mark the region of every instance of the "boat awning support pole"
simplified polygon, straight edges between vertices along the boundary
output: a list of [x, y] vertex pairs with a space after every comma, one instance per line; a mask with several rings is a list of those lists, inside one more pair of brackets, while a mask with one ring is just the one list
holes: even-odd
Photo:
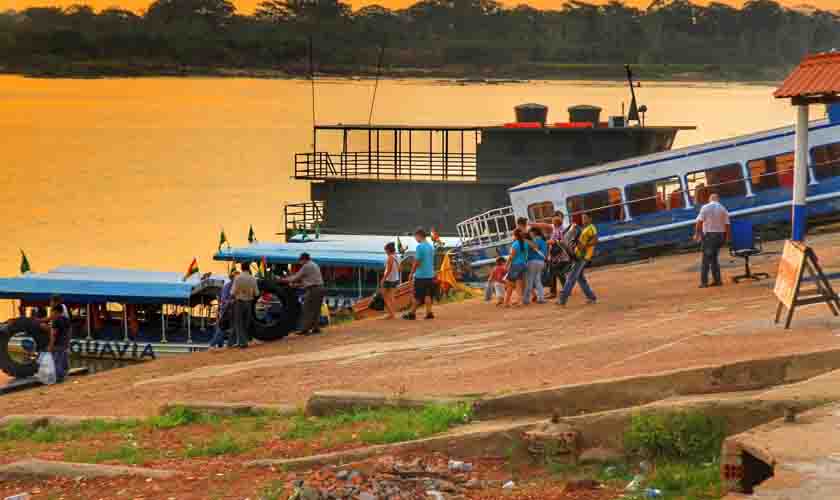
[[188, 303], [187, 306], [186, 310], [187, 328], [188, 337], [187, 338], [187, 343], [192, 343], [191, 332], [191, 304]]
[[164, 303], [161, 307], [161, 314], [162, 334], [161, 343], [167, 343], [166, 332], [166, 321], [165, 310], [166, 306]]
[[87, 329], [87, 340], [91, 340], [92, 336], [91, 308], [89, 302], [86, 307]]
[[807, 201], [808, 169], [808, 127], [809, 107], [807, 103], [797, 104], [797, 119], [795, 129], [794, 185], [793, 190], [792, 219], [792, 232], [791, 239], [795, 241], [804, 241], [807, 227]]
[[123, 303], [123, 308], [124, 338], [124, 342], [128, 342], [129, 338], [128, 336], [127, 305]]

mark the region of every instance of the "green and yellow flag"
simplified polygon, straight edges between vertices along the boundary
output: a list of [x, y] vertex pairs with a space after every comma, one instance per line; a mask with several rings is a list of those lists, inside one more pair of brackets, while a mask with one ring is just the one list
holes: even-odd
[[199, 272], [199, 267], [197, 263], [197, 259], [194, 257], [185, 274], [182, 281], [186, 281], [190, 276]]
[[31, 271], [31, 267], [27, 257], [23, 250], [22, 249], [20, 250], [21, 254], [21, 259], [20, 270], [21, 274], [24, 274]]
[[396, 244], [397, 250], [400, 255], [404, 255], [408, 248], [404, 246], [401, 241], [398, 235], [396, 239]]
[[226, 235], [223, 228], [222, 229], [220, 235], [218, 249], [220, 251], [223, 245], [227, 243], [229, 245]]
[[249, 244], [254, 244], [257, 240], [255, 236], [255, 233], [251, 224], [249, 227], [248, 240]]

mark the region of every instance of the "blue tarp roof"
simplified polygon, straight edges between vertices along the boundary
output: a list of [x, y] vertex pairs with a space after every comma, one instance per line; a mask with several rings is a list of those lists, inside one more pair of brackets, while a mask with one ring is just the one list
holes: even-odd
[[[260, 262], [264, 256], [269, 264], [293, 264], [298, 262], [299, 255], [306, 251], [319, 266], [338, 266], [361, 267], [376, 269], [383, 269], [385, 260], [384, 247], [388, 242], [396, 242], [396, 236], [364, 235], [346, 235], [326, 234], [317, 239], [312, 236], [303, 241], [299, 236], [285, 243], [255, 243], [247, 246], [220, 250], [214, 257], [215, 260], [230, 261], [249, 261]], [[406, 257], [412, 256], [417, 244], [413, 236], [399, 236], [400, 243], [407, 248]], [[459, 238], [443, 237], [441, 239], [447, 248], [452, 248], [459, 244]]]
[[70, 266], [62, 266], [45, 273], [28, 273], [14, 278], [0, 278], [0, 298], [13, 298], [34, 301], [47, 300], [51, 295], [58, 294], [68, 303], [109, 302], [153, 303], [186, 303], [200, 284], [198, 274], [183, 282], [181, 273], [119, 269], [100, 267]]

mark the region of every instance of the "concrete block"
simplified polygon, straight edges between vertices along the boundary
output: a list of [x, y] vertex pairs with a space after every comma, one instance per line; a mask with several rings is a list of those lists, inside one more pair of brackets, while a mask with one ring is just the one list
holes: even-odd
[[105, 477], [138, 476], [156, 479], [168, 479], [179, 474], [173, 471], [134, 467], [47, 461], [34, 459], [28, 459], [0, 466], [0, 479], [7, 480], [31, 477], [52, 478], [56, 477], [87, 478]]

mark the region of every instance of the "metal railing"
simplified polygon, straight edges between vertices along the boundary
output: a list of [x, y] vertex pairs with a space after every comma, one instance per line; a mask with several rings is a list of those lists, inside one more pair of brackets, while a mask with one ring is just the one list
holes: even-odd
[[285, 235], [287, 240], [302, 231], [311, 234], [319, 232], [324, 226], [325, 220], [324, 213], [325, 203], [322, 201], [310, 201], [301, 203], [287, 204], [284, 207]]
[[512, 206], [508, 206], [491, 210], [478, 215], [457, 224], [456, 229], [464, 247], [489, 245], [510, 240], [516, 225], [516, 219]]
[[331, 153], [327, 152], [299, 153], [295, 155], [295, 178], [314, 180], [338, 179], [425, 180], [436, 180], [475, 181], [477, 174], [477, 161], [475, 153], [401, 152], [365, 151], [357, 152]]

